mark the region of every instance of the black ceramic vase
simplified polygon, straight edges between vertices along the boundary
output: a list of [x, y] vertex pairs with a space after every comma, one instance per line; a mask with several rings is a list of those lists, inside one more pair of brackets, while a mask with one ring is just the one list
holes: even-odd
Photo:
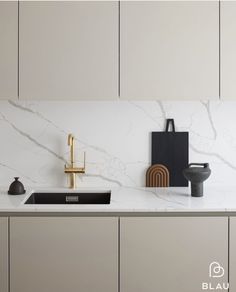
[[211, 172], [210, 168], [208, 163], [190, 163], [187, 168], [183, 170], [183, 174], [185, 178], [191, 182], [191, 195], [194, 197], [202, 197], [203, 195], [203, 182], [210, 176]]

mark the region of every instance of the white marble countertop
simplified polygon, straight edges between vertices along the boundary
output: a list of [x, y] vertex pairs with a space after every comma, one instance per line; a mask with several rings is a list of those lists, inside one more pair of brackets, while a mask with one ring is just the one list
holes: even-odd
[[[25, 205], [24, 203], [33, 191], [64, 192], [69, 190], [67, 189], [63, 189], [49, 188], [45, 189], [41, 188], [28, 188], [26, 194], [18, 196], [12, 196], [7, 194], [6, 188], [0, 188], [0, 213], [26, 213], [35, 212], [42, 213], [46, 212], [59, 213], [73, 212], [78, 213], [89, 212], [100, 213], [127, 213], [140, 212], [144, 213], [149, 212], [205, 212], [236, 212], [236, 191], [234, 188], [218, 187], [206, 187], [204, 191], [204, 196], [200, 198], [195, 198], [190, 196], [190, 188], [134, 188], [119, 187], [111, 189], [111, 202], [109, 205]], [[97, 190], [92, 188], [86, 189], [81, 188], [77, 190]], [[98, 190], [110, 190], [109, 188], [98, 188]]]

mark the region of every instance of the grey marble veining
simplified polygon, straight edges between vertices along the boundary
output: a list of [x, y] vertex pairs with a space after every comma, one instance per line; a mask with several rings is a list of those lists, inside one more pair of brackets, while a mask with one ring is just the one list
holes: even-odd
[[213, 173], [207, 183], [209, 185], [236, 185], [236, 102], [182, 101], [175, 102], [149, 101], [133, 101], [61, 102], [9, 101], [0, 101], [0, 126], [1, 136], [0, 159], [0, 185], [8, 185], [14, 176], [20, 176], [22, 181], [26, 184], [38, 186], [55, 186], [62, 187], [67, 185], [67, 179], [63, 171], [64, 165], [69, 156], [69, 149], [67, 145], [67, 135], [71, 132], [76, 136], [76, 150], [77, 164], [82, 163], [83, 151], [87, 152], [87, 174], [78, 178], [78, 185], [83, 186], [115, 186], [138, 187], [145, 185], [145, 172], [150, 163], [151, 132], [163, 130], [166, 118], [174, 118], [177, 130], [190, 132], [190, 162], [209, 162]]

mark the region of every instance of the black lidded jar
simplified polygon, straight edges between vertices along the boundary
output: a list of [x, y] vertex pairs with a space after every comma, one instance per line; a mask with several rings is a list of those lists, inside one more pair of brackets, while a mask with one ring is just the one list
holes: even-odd
[[14, 177], [15, 181], [11, 183], [10, 188], [9, 186], [8, 194], [11, 195], [20, 195], [25, 194], [26, 191], [25, 190], [23, 184], [19, 181], [19, 177], [15, 177], [15, 179]]

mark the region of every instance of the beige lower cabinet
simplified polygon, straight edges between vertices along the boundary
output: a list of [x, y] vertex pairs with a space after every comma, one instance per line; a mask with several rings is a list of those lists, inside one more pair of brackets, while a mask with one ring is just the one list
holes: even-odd
[[3, 292], [8, 292], [8, 218], [4, 217], [0, 217], [0, 291]]
[[229, 244], [230, 250], [229, 249], [230, 262], [229, 260], [230, 266], [229, 264], [230, 273], [229, 277], [230, 281], [230, 292], [236, 292], [236, 280], [235, 276], [236, 272], [236, 217], [230, 217], [230, 240]]
[[11, 252], [10, 259], [10, 270], [11, 274], [10, 281], [11, 292], [117, 292], [118, 286], [118, 219], [111, 217], [106, 218], [98, 217], [82, 217], [78, 218], [60, 217], [15, 217], [10, 219], [10, 248]]
[[[121, 218], [120, 225], [120, 280], [120, 292], [198, 292], [206, 290], [207, 291], [215, 289], [227, 284], [228, 278], [228, 218], [224, 217], [160, 217], [130, 218]], [[235, 233], [234, 240], [236, 246], [236, 220], [234, 221]]]

